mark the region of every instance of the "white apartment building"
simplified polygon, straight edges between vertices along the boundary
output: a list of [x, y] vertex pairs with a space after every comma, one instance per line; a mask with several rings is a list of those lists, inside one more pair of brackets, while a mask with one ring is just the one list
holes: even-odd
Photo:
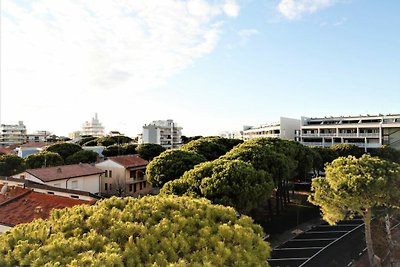
[[218, 135], [221, 137], [229, 139], [238, 139], [243, 140], [243, 131], [229, 132], [231, 131], [222, 131], [224, 132], [220, 132]]
[[25, 140], [29, 143], [34, 142], [46, 142], [48, 137], [52, 135], [52, 133], [48, 131], [43, 131], [44, 130], [40, 131], [36, 131], [35, 133], [27, 134], [27, 140]]
[[376, 148], [382, 145], [389, 145], [394, 148], [400, 149], [400, 114], [395, 114], [383, 115], [374, 115], [338, 117], [311, 118], [301, 117], [301, 128], [296, 134], [296, 140], [304, 145], [311, 146], [319, 146], [328, 147], [335, 144], [340, 144], [347, 143], [356, 145], [363, 148], [367, 151], [368, 148]]
[[262, 125], [257, 127], [249, 126], [243, 126], [243, 140], [245, 141], [260, 137], [272, 137], [289, 140], [294, 140], [296, 131], [300, 130], [300, 120], [296, 119], [288, 118], [284, 117], [280, 117], [279, 121], [272, 123]]
[[80, 131], [80, 135], [83, 136], [87, 135], [89, 136], [100, 137], [104, 136], [104, 128], [100, 122], [99, 122], [97, 113], [95, 113], [95, 117], [89, 122], [90, 121], [86, 121], [82, 126], [82, 130]]
[[168, 149], [171, 148], [179, 148], [182, 143], [181, 139], [182, 133], [182, 127], [179, 127], [178, 124], [173, 122], [170, 118], [169, 120], [160, 120], [154, 121], [147, 125], [143, 126], [142, 136], [141, 137], [141, 143], [151, 143], [158, 144]]
[[23, 123], [23, 121], [19, 121], [19, 123], [15, 125], [11, 125], [1, 124], [0, 127], [0, 146], [6, 146], [16, 144], [21, 144], [26, 142], [27, 136], [26, 126]]

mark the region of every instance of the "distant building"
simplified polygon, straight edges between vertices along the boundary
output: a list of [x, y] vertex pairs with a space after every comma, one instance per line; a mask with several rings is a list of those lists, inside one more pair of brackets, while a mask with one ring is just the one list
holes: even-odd
[[82, 126], [82, 130], [80, 132], [80, 136], [89, 136], [100, 137], [104, 136], [104, 128], [100, 122], [99, 122], [97, 113], [95, 113], [95, 117], [89, 122], [90, 121], [86, 121]]
[[243, 126], [243, 139], [245, 141], [260, 137], [272, 137], [289, 140], [295, 140], [295, 134], [300, 128], [300, 120], [296, 119], [288, 118], [284, 117], [280, 117], [279, 121], [272, 123], [262, 125], [257, 127], [249, 126]]
[[243, 138], [243, 131], [232, 132], [228, 131], [222, 131], [224, 132], [220, 132], [219, 135], [221, 137], [229, 139], [238, 139], [242, 140]]
[[102, 169], [104, 173], [104, 177], [102, 180], [102, 194], [110, 196], [112, 195], [125, 196], [137, 196], [140, 194], [148, 194], [152, 189], [146, 178], [145, 172], [148, 162], [137, 155], [125, 155], [123, 156], [108, 157], [105, 161], [96, 164], [96, 167]]
[[52, 133], [48, 131], [45, 131], [41, 130], [43, 131], [38, 131], [34, 133], [28, 134], [27, 133], [27, 137], [26, 142], [30, 143], [35, 142], [47, 142], [49, 137], [53, 134]]
[[302, 144], [308, 146], [317, 146], [328, 147], [332, 145], [346, 143], [353, 144], [366, 149], [371, 148], [376, 148], [382, 145], [389, 145], [394, 148], [400, 149], [400, 114], [391, 115], [378, 115], [327, 117], [321, 118], [313, 118], [301, 117], [301, 129], [296, 133], [296, 140]]
[[158, 144], [168, 149], [173, 148], [178, 148], [181, 146], [182, 142], [181, 138], [182, 134], [182, 127], [179, 127], [178, 124], [173, 122], [173, 120], [157, 120], [147, 125], [143, 126], [143, 130], [141, 138], [141, 143], [151, 143]]
[[68, 137], [74, 141], [76, 140], [78, 140], [76, 141], [81, 140], [81, 131], [75, 131], [73, 132], [68, 134]]
[[123, 136], [123, 134], [118, 131], [110, 131], [108, 135], [109, 136], [113, 137], [114, 136]]
[[19, 123], [15, 125], [11, 125], [1, 124], [0, 127], [0, 146], [6, 146], [16, 144], [21, 144], [26, 142], [27, 136], [26, 126], [23, 123], [23, 121], [19, 121]]

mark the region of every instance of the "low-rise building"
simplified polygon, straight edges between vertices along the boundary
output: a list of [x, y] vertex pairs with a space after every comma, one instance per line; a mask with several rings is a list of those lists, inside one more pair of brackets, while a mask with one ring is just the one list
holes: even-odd
[[384, 144], [400, 150], [400, 114], [395, 114], [383, 115], [379, 115], [342, 116], [338, 117], [310, 118], [302, 117], [300, 130], [296, 133], [296, 140], [304, 145], [311, 146], [319, 146], [328, 147], [332, 145], [346, 143], [356, 145], [365, 149], [372, 148], [377, 148]]
[[100, 194], [101, 182], [104, 171], [89, 164], [75, 164], [73, 165], [68, 165], [35, 169], [29, 169], [24, 172], [15, 175], [12, 177], [16, 178], [29, 180], [34, 182], [44, 184], [55, 187], [69, 189], [85, 191], [95, 194]]
[[151, 193], [152, 189], [146, 178], [145, 172], [148, 162], [137, 155], [126, 155], [122, 156], [109, 157], [104, 161], [96, 164], [96, 167], [104, 171], [104, 177], [102, 180], [102, 195], [135, 196]]
[[16, 148], [17, 155], [22, 158], [24, 158], [30, 155], [38, 153], [42, 151], [45, 146], [49, 145], [49, 143], [43, 142], [29, 142], [31, 143], [27, 143], [23, 144]]
[[257, 127], [249, 126], [243, 126], [243, 139], [245, 141], [260, 137], [271, 137], [289, 140], [295, 140], [295, 134], [300, 128], [300, 120], [296, 119], [288, 118], [284, 117], [280, 117], [279, 121], [262, 125]]
[[150, 123], [150, 124], [143, 126], [143, 131], [140, 139], [142, 143], [151, 143], [158, 144], [162, 146], [167, 149], [178, 148], [183, 144], [181, 139], [182, 135], [182, 127], [179, 127], [178, 124], [173, 122], [173, 120], [158, 120]]
[[1, 124], [0, 127], [0, 146], [7, 146], [17, 144], [22, 144], [26, 142], [27, 136], [27, 132], [26, 127], [23, 123], [23, 121], [19, 121], [19, 123], [14, 125]]

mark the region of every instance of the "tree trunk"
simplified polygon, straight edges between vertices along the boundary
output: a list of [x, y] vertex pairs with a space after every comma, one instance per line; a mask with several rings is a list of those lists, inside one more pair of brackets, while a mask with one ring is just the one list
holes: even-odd
[[393, 257], [394, 245], [391, 232], [391, 226], [390, 217], [388, 213], [387, 213], [385, 217], [385, 225], [387, 237], [389, 248], [388, 246], [389, 254], [389, 258], [390, 266], [394, 266], [394, 261]]
[[285, 191], [287, 199], [287, 203], [290, 203], [290, 195], [289, 188], [289, 184], [288, 180], [285, 180], [286, 186], [286, 190]]
[[281, 194], [281, 184], [279, 180], [278, 180], [276, 184], [277, 184], [276, 194], [275, 198], [276, 196], [276, 215], [279, 215], [280, 214], [281, 206], [280, 202]]
[[273, 215], [272, 202], [270, 197], [267, 201], [268, 202], [268, 206], [269, 216], [272, 221], [274, 215], [274, 213]]
[[284, 197], [283, 182], [284, 181], [280, 180], [279, 197], [280, 197], [279, 201], [280, 205], [280, 209], [283, 211], [285, 206], [284, 205]]
[[283, 180], [281, 181], [282, 185], [282, 206], [283, 208], [287, 206], [286, 188], [285, 180]]
[[371, 267], [380, 267], [380, 263], [376, 262], [375, 257], [375, 253], [374, 253], [372, 237], [371, 232], [371, 226], [372, 214], [371, 209], [367, 209], [364, 213], [365, 232], [365, 236], [369, 261]]

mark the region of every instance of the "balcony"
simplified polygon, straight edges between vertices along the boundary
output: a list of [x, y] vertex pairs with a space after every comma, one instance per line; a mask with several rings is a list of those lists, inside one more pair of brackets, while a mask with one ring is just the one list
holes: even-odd
[[379, 133], [359, 133], [359, 137], [366, 137], [379, 138]]
[[325, 147], [329, 147], [333, 145], [342, 144], [346, 144], [355, 145], [361, 148], [379, 148], [381, 145], [378, 143], [349, 143], [351, 142], [345, 143], [337, 143], [325, 142], [326, 143], [318, 142], [301, 142], [302, 145], [309, 146]]
[[306, 137], [318, 137], [319, 136], [318, 133], [302, 133], [301, 136]]

